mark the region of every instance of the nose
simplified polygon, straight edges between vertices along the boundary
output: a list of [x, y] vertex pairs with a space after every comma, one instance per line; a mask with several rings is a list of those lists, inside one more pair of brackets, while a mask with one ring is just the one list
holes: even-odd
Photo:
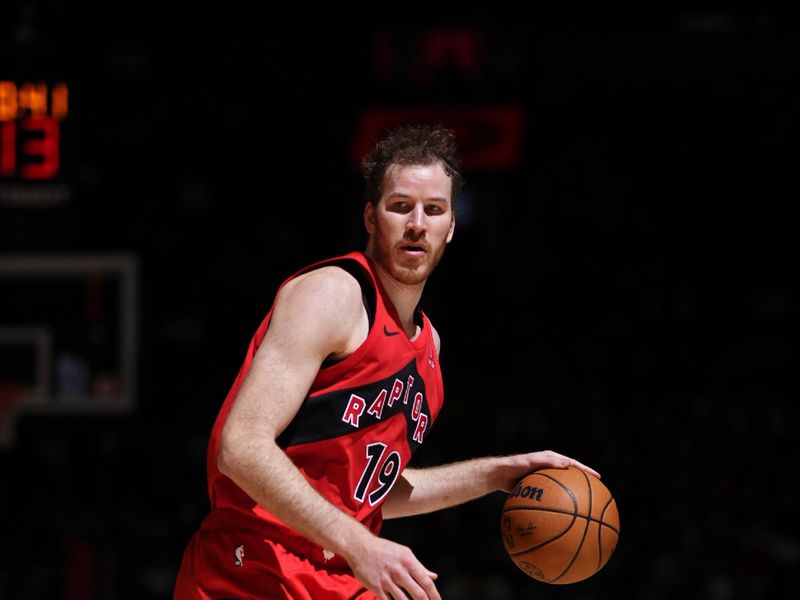
[[406, 230], [418, 235], [425, 231], [425, 217], [424, 206], [420, 203], [413, 207], [413, 208], [408, 214], [408, 219], [406, 225]]

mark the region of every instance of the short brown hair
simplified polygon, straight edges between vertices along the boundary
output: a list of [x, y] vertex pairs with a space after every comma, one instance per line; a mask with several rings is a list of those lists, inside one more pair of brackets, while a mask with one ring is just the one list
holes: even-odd
[[387, 168], [391, 165], [429, 165], [440, 161], [452, 184], [451, 206], [454, 210], [455, 199], [464, 182], [460, 170], [460, 165], [456, 153], [457, 149], [454, 132], [439, 125], [404, 125], [391, 130], [362, 161], [362, 173], [365, 180], [366, 200], [375, 205], [380, 198], [382, 185]]

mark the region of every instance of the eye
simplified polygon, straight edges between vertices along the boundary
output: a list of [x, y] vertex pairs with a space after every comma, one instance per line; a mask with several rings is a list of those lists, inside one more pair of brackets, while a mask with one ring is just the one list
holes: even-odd
[[444, 212], [444, 211], [443, 207], [437, 204], [431, 204], [427, 206], [426, 207], [426, 212], [429, 214], [440, 214]]
[[408, 203], [404, 201], [397, 201], [399, 202], [395, 202], [390, 205], [390, 209], [397, 212], [400, 212], [408, 210]]

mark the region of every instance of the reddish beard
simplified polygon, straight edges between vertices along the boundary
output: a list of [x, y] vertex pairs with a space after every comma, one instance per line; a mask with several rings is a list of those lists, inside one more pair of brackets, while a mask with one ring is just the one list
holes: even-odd
[[380, 234], [376, 232], [373, 242], [373, 254], [376, 261], [397, 281], [406, 285], [419, 285], [426, 281], [443, 256], [444, 244], [437, 249], [432, 248], [429, 244], [425, 243], [426, 253], [421, 260], [415, 260], [402, 257], [400, 253], [403, 246], [415, 243], [411, 240], [406, 239], [394, 246], [388, 246], [384, 243]]

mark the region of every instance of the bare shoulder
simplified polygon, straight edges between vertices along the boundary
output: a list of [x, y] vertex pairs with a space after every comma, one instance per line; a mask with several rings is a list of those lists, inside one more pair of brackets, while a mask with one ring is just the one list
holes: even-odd
[[325, 266], [300, 275], [287, 283], [280, 291], [278, 297], [298, 299], [300, 297], [315, 300], [335, 301], [347, 304], [354, 300], [361, 302], [361, 287], [357, 280], [348, 272], [338, 266]]
[[326, 340], [332, 345], [327, 349], [332, 353], [345, 352], [358, 339], [366, 313], [363, 305], [361, 287], [357, 280], [345, 270], [335, 266], [325, 266], [303, 274], [286, 283], [277, 294], [271, 328], [279, 331], [285, 327], [313, 338]]

